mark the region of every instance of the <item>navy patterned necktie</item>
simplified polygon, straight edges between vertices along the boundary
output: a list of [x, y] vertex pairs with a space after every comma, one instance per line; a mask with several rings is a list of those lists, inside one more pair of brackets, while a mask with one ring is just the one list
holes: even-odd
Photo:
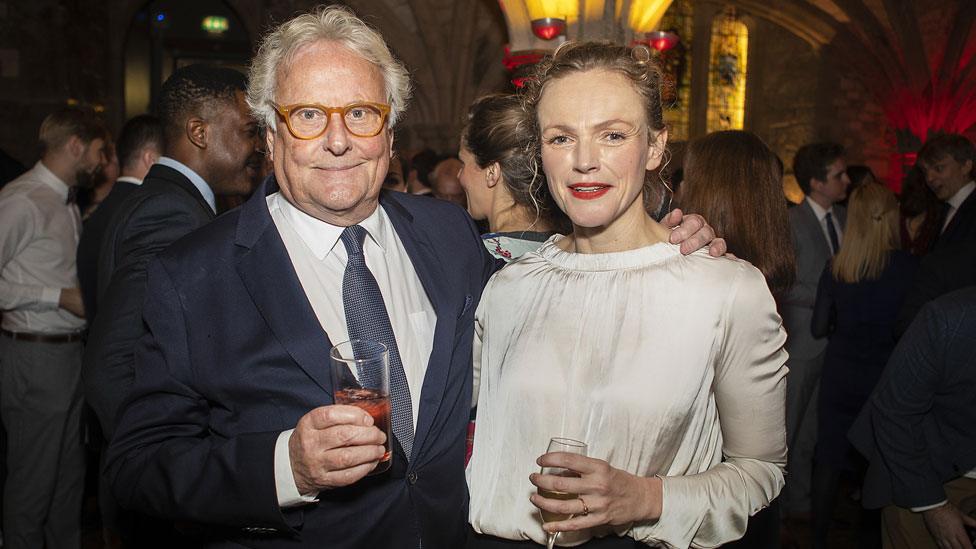
[[350, 339], [365, 339], [380, 342], [387, 346], [389, 352], [391, 413], [392, 430], [409, 460], [411, 455], [414, 436], [410, 391], [392, 327], [383, 298], [375, 278], [366, 265], [363, 246], [367, 232], [362, 226], [354, 225], [345, 228], [340, 238], [346, 249], [348, 258], [343, 277], [342, 292], [348, 335]]
[[826, 225], [831, 247], [832, 249], [832, 254], [837, 254], [839, 250], [839, 241], [837, 233], [833, 223], [832, 214], [828, 211], [825, 216]]

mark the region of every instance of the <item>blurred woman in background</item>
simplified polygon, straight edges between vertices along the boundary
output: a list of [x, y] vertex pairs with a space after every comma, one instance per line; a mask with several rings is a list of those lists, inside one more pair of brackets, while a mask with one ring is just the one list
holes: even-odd
[[726, 241], [730, 253], [751, 263], [763, 273], [772, 294], [777, 298], [792, 286], [795, 275], [795, 259], [782, 184], [782, 166], [776, 156], [757, 135], [745, 131], [732, 130], [715, 132], [691, 142], [685, 155], [682, 186], [679, 195], [679, 203], [684, 210], [700, 213]]
[[521, 123], [522, 111], [519, 99], [515, 95], [495, 94], [477, 99], [469, 109], [467, 123], [462, 132], [459, 157], [463, 164], [458, 176], [467, 198], [467, 207], [470, 214], [477, 221], [487, 220], [489, 232], [481, 236], [487, 248], [496, 258], [511, 262], [526, 252], [535, 250], [552, 235], [567, 230], [567, 219], [551, 200], [541, 201], [533, 196], [532, 187], [544, 184], [544, 177], [536, 175], [535, 167], [524, 152], [528, 138], [525, 125]]
[[901, 248], [918, 257], [928, 252], [940, 231], [941, 208], [943, 204], [925, 182], [924, 174], [918, 166], [913, 166], [905, 177], [900, 198], [900, 220], [899, 224]]
[[[871, 393], [896, 343], [893, 332], [894, 322], [906, 293], [911, 286], [917, 262], [913, 256], [899, 249], [898, 226], [898, 201], [892, 192], [878, 183], [867, 183], [851, 192], [844, 238], [837, 255], [833, 258], [820, 279], [812, 323], [814, 337], [829, 337], [821, 379], [818, 407], [818, 431], [812, 487], [814, 548], [827, 547], [827, 537], [841, 475], [844, 471], [854, 471], [856, 457], [846, 435], [858, 413]], [[869, 547], [875, 545], [870, 537], [858, 546]], [[862, 534], [868, 536], [867, 530], [877, 530], [862, 523]]]

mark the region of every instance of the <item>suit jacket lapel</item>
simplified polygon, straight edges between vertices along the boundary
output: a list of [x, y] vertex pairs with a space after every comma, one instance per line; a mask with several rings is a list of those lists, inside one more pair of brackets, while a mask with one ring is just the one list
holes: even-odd
[[973, 191], [960, 206], [955, 213], [944, 231], [942, 231], [938, 238], [943, 239], [947, 238], [961, 224], [961, 220], [969, 216], [974, 214], [973, 210], [976, 210], [976, 191]]
[[456, 329], [456, 314], [460, 309], [460, 303], [450, 298], [459, 294], [451, 288], [451, 279], [446, 275], [427, 234], [418, 230], [411, 215], [399, 203], [383, 194], [380, 202], [392, 223], [435, 311], [436, 321], [432, 348], [421, 391], [419, 411], [411, 462], [416, 458], [425, 441], [444, 396], [444, 389], [450, 374], [452, 363], [453, 342]]
[[332, 397], [329, 353], [332, 345], [317, 319], [299, 280], [286, 249], [267, 208], [266, 196], [278, 190], [272, 175], [257, 190], [242, 208], [235, 243], [243, 249], [236, 267], [252, 299], [275, 336], [299, 366]]
[[800, 206], [802, 212], [807, 220], [806, 224], [807, 230], [811, 233], [810, 237], [812, 241], [817, 243], [816, 248], [817, 253], [823, 258], [824, 263], [831, 257], [830, 246], [824, 234], [823, 228], [814, 211], [808, 202], [805, 199]]

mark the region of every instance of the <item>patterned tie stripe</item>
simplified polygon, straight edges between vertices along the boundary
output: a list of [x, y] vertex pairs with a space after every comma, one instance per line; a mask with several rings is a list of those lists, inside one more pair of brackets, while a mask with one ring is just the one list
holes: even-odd
[[391, 414], [392, 430], [409, 460], [411, 455], [414, 436], [410, 391], [390, 320], [378, 284], [366, 264], [363, 247], [367, 232], [363, 227], [356, 225], [345, 228], [340, 238], [347, 252], [348, 259], [343, 278], [342, 295], [349, 338], [371, 340], [385, 344], [389, 350]]

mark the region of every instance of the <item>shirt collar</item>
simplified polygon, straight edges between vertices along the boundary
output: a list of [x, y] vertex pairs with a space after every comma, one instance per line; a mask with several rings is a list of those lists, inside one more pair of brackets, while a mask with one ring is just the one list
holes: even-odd
[[121, 182], [130, 183], [136, 185], [142, 185], [142, 179], [130, 176], [119, 176], [116, 181]]
[[957, 210], [976, 188], [976, 182], [971, 181], [958, 190], [947, 202], [955, 210]]
[[186, 177], [196, 187], [212, 210], [216, 213], [216, 206], [214, 193], [205, 180], [193, 170], [184, 164], [174, 159], [165, 156], [161, 156], [156, 163], [166, 166], [178, 171]]
[[60, 197], [63, 200], [67, 199], [70, 186], [63, 181], [48, 168], [44, 165], [42, 161], [38, 160], [33, 170], [38, 180], [52, 188]]
[[823, 221], [826, 215], [832, 212], [832, 207], [825, 209], [807, 195], [806, 200], [813, 210], [818, 220], [819, 221]]
[[[279, 193], [274, 193], [274, 200], [285, 218], [316, 258], [320, 261], [335, 250], [337, 244], [345, 227], [330, 224], [307, 214], [293, 205]], [[389, 224], [389, 219], [381, 207], [377, 207], [372, 214], [358, 224], [366, 230], [370, 239], [377, 244], [384, 253], [388, 248], [386, 235]]]

